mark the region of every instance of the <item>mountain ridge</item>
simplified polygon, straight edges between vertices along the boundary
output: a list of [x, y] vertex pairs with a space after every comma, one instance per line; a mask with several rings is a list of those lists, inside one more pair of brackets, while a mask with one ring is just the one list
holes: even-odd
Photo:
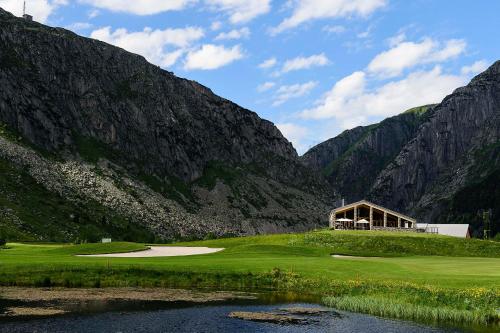
[[[364, 198], [415, 217], [422, 223], [468, 223], [472, 225], [475, 236], [482, 236], [483, 224], [480, 212], [486, 209], [493, 210], [492, 233], [500, 232], [500, 194], [497, 188], [489, 186], [488, 179], [497, 179], [500, 168], [499, 158], [500, 150], [500, 61], [496, 61], [487, 70], [473, 78], [468, 85], [456, 89], [440, 103], [429, 107], [425, 112], [406, 112], [387, 119], [376, 125], [355, 129], [353, 133], [347, 131], [318, 145], [302, 156], [302, 162], [325, 173], [331, 185], [336, 186], [340, 195], [352, 201]], [[357, 139], [353, 144], [342, 147], [349, 156], [340, 156], [332, 150], [349, 135]], [[409, 122], [404, 118], [412, 115], [416, 118]], [[388, 139], [398, 143], [392, 146], [387, 144]], [[332, 165], [336, 166], [333, 173], [327, 167]], [[379, 126], [392, 122], [395, 126]], [[465, 194], [465, 189], [470, 189], [470, 196]]]
[[[180, 78], [149, 63], [142, 57], [102, 42], [82, 37], [61, 28], [53, 28], [18, 18], [0, 9], [0, 124], [3, 129], [0, 155], [7, 169], [15, 174], [15, 179], [24, 179], [17, 169], [25, 170], [32, 181], [37, 183], [72, 207], [80, 205], [87, 207], [82, 214], [89, 218], [79, 225], [66, 216], [63, 223], [74, 226], [75, 231], [56, 232], [58, 240], [81, 237], [86, 223], [93, 226], [94, 239], [104, 235], [105, 225], [117, 215], [124, 224], [138, 226], [148, 231], [149, 237], [174, 238], [249, 234], [309, 229], [326, 222], [326, 213], [334, 194], [324, 179], [301, 164], [292, 145], [271, 122], [260, 118], [257, 114], [216, 95], [209, 89], [193, 81]], [[44, 230], [29, 209], [18, 203], [27, 200], [26, 196], [13, 197], [3, 192], [4, 217], [3, 225], [16, 225], [17, 234], [29, 237], [56, 238], [49, 235], [36, 235]], [[102, 223], [92, 218], [89, 202], [94, 202], [108, 212]], [[37, 205], [37, 209], [45, 211], [44, 205]]]

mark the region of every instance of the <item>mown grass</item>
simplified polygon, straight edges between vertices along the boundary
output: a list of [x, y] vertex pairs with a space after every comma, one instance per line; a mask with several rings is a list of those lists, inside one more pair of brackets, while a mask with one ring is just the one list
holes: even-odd
[[[145, 245], [126, 243], [67, 245], [43, 245], [9, 244], [10, 249], [0, 251], [0, 285], [27, 286], [106, 287], [153, 287], [206, 288], [222, 290], [269, 290], [335, 297], [336, 301], [344, 300], [346, 307], [348, 297], [369, 297], [363, 312], [410, 319], [426, 319], [420, 313], [429, 312], [428, 317], [433, 320], [483, 324], [498, 322], [499, 316], [493, 312], [500, 307], [500, 244], [496, 242], [469, 240], [433, 235], [376, 232], [324, 231], [299, 234], [271, 235], [180, 243], [175, 245], [222, 247], [226, 250], [213, 254], [182, 257], [147, 258], [123, 258], [77, 257], [72, 254], [113, 252], [139, 249]], [[339, 252], [352, 255], [377, 255], [371, 258], [332, 258], [330, 254]], [[375, 301], [391, 304], [393, 310], [376, 310]]]

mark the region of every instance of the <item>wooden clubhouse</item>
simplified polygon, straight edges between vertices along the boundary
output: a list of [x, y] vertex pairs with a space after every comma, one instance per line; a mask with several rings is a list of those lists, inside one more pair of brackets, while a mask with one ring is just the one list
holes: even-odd
[[389, 230], [416, 231], [417, 225], [416, 220], [410, 217], [364, 200], [361, 200], [332, 210], [329, 218], [330, 228], [340, 230]]

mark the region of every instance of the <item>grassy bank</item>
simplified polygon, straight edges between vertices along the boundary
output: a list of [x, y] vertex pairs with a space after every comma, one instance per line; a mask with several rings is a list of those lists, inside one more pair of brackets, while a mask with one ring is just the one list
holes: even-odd
[[[325, 302], [339, 308], [399, 318], [481, 324], [499, 322], [499, 314], [495, 312], [500, 306], [500, 243], [473, 239], [469, 240], [433, 235], [369, 232], [318, 231], [309, 233], [220, 239], [176, 244], [186, 246], [224, 247], [224, 251], [212, 254], [181, 257], [147, 258], [119, 258], [77, 257], [73, 254], [103, 253], [133, 251], [144, 248], [144, 244], [124, 243], [71, 245], [43, 245], [9, 244], [9, 249], [0, 251], [0, 285], [19, 286], [112, 287], [155, 287], [206, 288], [222, 290], [273, 290], [286, 292], [309, 293], [326, 296]], [[332, 253], [350, 255], [375, 256], [371, 258], [331, 258]]]

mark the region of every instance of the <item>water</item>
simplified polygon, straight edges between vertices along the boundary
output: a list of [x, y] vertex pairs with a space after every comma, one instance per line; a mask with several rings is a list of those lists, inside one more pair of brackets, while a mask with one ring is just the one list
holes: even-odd
[[[25, 332], [49, 332], [53, 333], [64, 332], [78, 333], [83, 332], [199, 332], [271, 332], [275, 333], [284, 332], [334, 332], [338, 333], [349, 332], [367, 332], [382, 333], [399, 332], [416, 333], [439, 332], [469, 332], [462, 329], [432, 327], [412, 322], [385, 319], [367, 315], [339, 311], [340, 316], [331, 313], [306, 317], [311, 321], [304, 325], [286, 325], [252, 322], [227, 317], [231, 311], [260, 311], [271, 312], [286, 307], [317, 307], [319, 305], [299, 303], [257, 305], [253, 304], [226, 304], [199, 306], [177, 304], [174, 308], [170, 305], [154, 309], [150, 302], [145, 308], [138, 303], [134, 303], [135, 310], [129, 309], [125, 311], [118, 310], [117, 303], [110, 307], [115, 310], [108, 312], [96, 312], [93, 302], [79, 313], [48, 318], [10, 321], [0, 321], [0, 332], [4, 333]], [[107, 309], [105, 304], [101, 310]]]

